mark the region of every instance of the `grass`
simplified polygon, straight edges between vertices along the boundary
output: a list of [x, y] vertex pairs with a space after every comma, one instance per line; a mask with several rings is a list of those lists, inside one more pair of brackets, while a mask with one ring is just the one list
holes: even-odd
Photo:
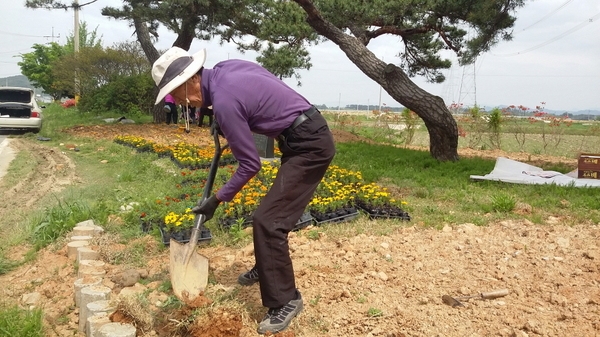
[[0, 335], [5, 336], [15, 336], [40, 337], [44, 336], [43, 329], [43, 313], [41, 308], [36, 308], [32, 310], [22, 309], [15, 305], [0, 304]]
[[[600, 194], [597, 189], [590, 188], [561, 187], [550, 185], [519, 185], [488, 181], [474, 182], [470, 180], [469, 175], [481, 175], [489, 173], [494, 168], [495, 160], [476, 158], [464, 158], [456, 162], [439, 162], [431, 158], [428, 152], [412, 150], [383, 145], [373, 145], [365, 143], [342, 143], [337, 145], [338, 150], [333, 164], [351, 169], [361, 171], [366, 181], [375, 181], [389, 188], [391, 192], [408, 202], [406, 209], [415, 221], [425, 226], [440, 227], [446, 224], [474, 223], [480, 225], [509, 218], [520, 218], [524, 216], [507, 212], [512, 204], [519, 202], [531, 205], [533, 210], [531, 214], [525, 216], [531, 220], [537, 217], [546, 218], [551, 215], [569, 214], [571, 224], [600, 222]], [[375, 158], [364, 154], [378, 153]]]
[[[479, 158], [464, 158], [457, 162], [439, 162], [433, 159], [427, 151], [413, 150], [395, 146], [357, 142], [337, 144], [337, 153], [333, 163], [341, 167], [361, 172], [366, 181], [373, 181], [388, 188], [395, 198], [409, 202], [405, 207], [413, 219], [411, 223], [388, 220], [369, 220], [361, 216], [354, 222], [338, 224], [302, 232], [309, 239], [314, 240], [325, 234], [329, 237], [349, 237], [363, 233], [373, 235], [389, 235], [399, 226], [413, 225], [440, 228], [447, 224], [473, 223], [482, 226], [498, 221], [525, 217], [535, 223], [542, 223], [550, 216], [566, 216], [564, 224], [600, 224], [600, 194], [597, 189], [535, 185], [514, 185], [489, 181], [473, 182], [468, 176], [488, 174], [494, 167], [495, 160]], [[46, 121], [41, 135], [52, 139], [44, 145], [58, 148], [60, 143], [76, 143], [81, 151], [67, 153], [76, 164], [79, 182], [49, 196], [23, 218], [15, 219], [14, 228], [23, 232], [22, 240], [30, 240], [35, 249], [40, 249], [62, 238], [77, 222], [90, 219], [103, 225], [109, 235], [116, 236], [118, 241], [130, 243], [128, 250], [112, 256], [114, 262], [138, 267], [156, 251], [145, 251], [143, 244], [131, 241], [144, 235], [140, 229], [140, 221], [138, 212], [121, 213], [120, 207], [134, 203], [148, 205], [167, 195], [177, 195], [178, 168], [167, 159], [160, 159], [154, 154], [141, 154], [111, 141], [75, 138], [61, 131], [65, 126], [97, 124], [99, 118], [51, 104], [45, 113]], [[30, 328], [42, 311], [20, 312], [11, 307], [1, 307], [0, 312], [0, 332], [7, 328], [7, 335], [38, 336], [34, 333], [19, 334], [20, 329]], [[230, 245], [242, 247], [252, 239], [238, 226], [228, 231], [214, 230], [212, 245]], [[4, 253], [11, 246], [22, 243], [17, 240], [1, 237], [0, 243], [0, 274], [5, 273], [35, 256], [35, 250], [23, 261], [10, 261]], [[17, 183], [30, 163], [30, 154], [22, 151], [11, 165], [5, 181], [10, 187]], [[555, 152], [566, 157], [573, 156], [573, 148], [565, 141]], [[566, 164], [553, 164], [543, 168], [566, 172], [573, 169]], [[420, 129], [415, 136], [415, 144], [426, 144], [427, 133]], [[531, 212], [523, 215], [514, 212], [521, 203], [531, 206]], [[373, 318], [382, 315], [376, 308], [367, 314]], [[353, 126], [356, 132], [368, 133], [368, 128]], [[160, 239], [158, 232], [152, 232], [156, 239]], [[361, 302], [367, 300], [360, 296], [357, 301]], [[511, 134], [502, 134], [509, 139]]]

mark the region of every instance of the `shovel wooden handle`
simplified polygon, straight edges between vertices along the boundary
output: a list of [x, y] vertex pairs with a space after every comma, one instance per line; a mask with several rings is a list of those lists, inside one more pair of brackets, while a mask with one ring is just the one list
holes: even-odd
[[488, 292], [483, 292], [477, 295], [467, 296], [455, 297], [455, 299], [461, 301], [459, 300], [478, 299], [494, 299], [506, 296], [510, 293], [508, 289], [498, 289], [500, 290], [495, 290]]
[[507, 296], [509, 293], [508, 289], [498, 289], [500, 290], [496, 290], [488, 292], [482, 292], [479, 296], [483, 299], [495, 299], [501, 297]]

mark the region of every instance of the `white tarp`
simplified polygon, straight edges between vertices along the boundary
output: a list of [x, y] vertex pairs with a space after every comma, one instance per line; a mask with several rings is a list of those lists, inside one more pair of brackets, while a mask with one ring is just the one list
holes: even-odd
[[577, 178], [577, 170], [566, 174], [554, 171], [545, 171], [541, 168], [517, 161], [502, 157], [498, 157], [494, 168], [492, 172], [483, 176], [471, 175], [470, 178], [476, 180], [483, 180], [500, 181], [509, 183], [524, 184], [555, 184], [561, 186], [588, 187], [600, 187], [600, 179], [581, 179]]

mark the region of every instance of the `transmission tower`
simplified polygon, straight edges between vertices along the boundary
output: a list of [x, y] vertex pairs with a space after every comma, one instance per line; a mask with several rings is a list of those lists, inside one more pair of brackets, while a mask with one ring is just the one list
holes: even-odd
[[463, 66], [462, 76], [461, 81], [459, 92], [459, 101], [457, 102], [463, 103], [464, 107], [477, 105], [476, 92], [476, 62], [473, 62], [473, 64]]
[[447, 106], [453, 103], [458, 103], [458, 99], [456, 89], [457, 91], [456, 85], [457, 81], [456, 80], [455, 66], [451, 66], [448, 71], [448, 73], [443, 84], [441, 95], [445, 102]]

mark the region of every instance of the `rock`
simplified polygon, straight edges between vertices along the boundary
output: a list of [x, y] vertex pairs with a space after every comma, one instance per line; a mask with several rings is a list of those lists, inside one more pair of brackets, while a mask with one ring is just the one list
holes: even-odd
[[472, 233], [479, 230], [479, 227], [472, 223], [465, 223], [457, 226], [459, 232], [470, 233]]
[[136, 270], [138, 271], [138, 272], [140, 276], [140, 278], [144, 278], [143, 279], [148, 277], [149, 275], [149, 273], [147, 269], [141, 268]]
[[560, 218], [552, 216], [550, 216], [546, 219], [546, 223], [550, 225], [555, 225], [560, 223]]
[[134, 285], [138, 282], [140, 278], [140, 274], [137, 270], [131, 269], [129, 269], [117, 274], [111, 278], [112, 281], [119, 285], [123, 287], [129, 287]]
[[122, 289], [119, 293], [118, 297], [123, 297], [138, 296], [136, 295], [141, 294], [148, 289], [147, 288], [147, 287], [141, 284], [137, 283], [134, 286], [130, 287], [126, 287]]
[[532, 206], [526, 203], [518, 202], [515, 205], [513, 212], [517, 214], [523, 215], [532, 213]]
[[250, 257], [254, 255], [254, 247], [253, 243], [250, 243], [242, 249], [242, 255], [246, 257]]
[[537, 320], [529, 319], [525, 324], [523, 328], [525, 330], [537, 334], [541, 335], [545, 335], [545, 330], [543, 326]]
[[37, 305], [41, 298], [41, 294], [37, 292], [32, 292], [34, 293], [30, 293], [24, 294], [22, 295], [21, 300], [24, 304], [29, 305]]
[[568, 248], [570, 244], [570, 240], [568, 238], [558, 237], [555, 242], [557, 243], [557, 245], [563, 248]]
[[565, 306], [568, 304], [568, 301], [565, 296], [559, 295], [560, 294], [556, 294], [552, 293], [550, 297], [550, 303], [562, 306], [564, 307]]
[[583, 253], [583, 257], [593, 260], [600, 260], [600, 253], [597, 251], [586, 251]]
[[377, 274], [377, 275], [381, 280], [386, 281], [388, 280], [388, 278], [387, 274], [382, 271]]

